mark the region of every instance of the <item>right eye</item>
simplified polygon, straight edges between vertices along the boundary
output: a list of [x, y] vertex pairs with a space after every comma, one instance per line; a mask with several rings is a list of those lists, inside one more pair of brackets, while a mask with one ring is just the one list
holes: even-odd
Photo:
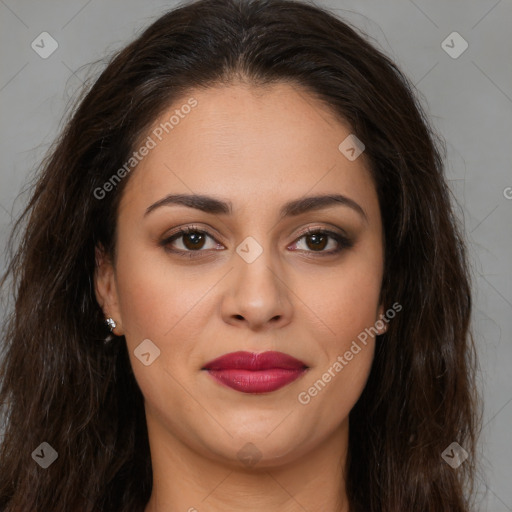
[[[193, 252], [204, 252], [204, 250], [208, 250], [208, 248], [204, 249], [204, 245], [207, 238], [215, 240], [208, 232], [193, 226], [188, 226], [184, 228], [181, 228], [176, 232], [165, 239], [160, 243], [166, 250], [179, 256], [189, 257], [187, 258], [196, 257]], [[176, 248], [175, 242], [181, 239], [181, 247]]]

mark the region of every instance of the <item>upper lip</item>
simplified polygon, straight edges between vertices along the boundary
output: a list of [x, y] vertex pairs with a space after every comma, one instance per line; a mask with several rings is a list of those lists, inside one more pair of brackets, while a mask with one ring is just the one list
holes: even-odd
[[273, 369], [286, 369], [295, 370], [307, 368], [307, 365], [301, 361], [287, 354], [281, 352], [269, 351], [261, 353], [255, 353], [242, 351], [225, 354], [207, 363], [202, 369], [207, 370], [215, 370], [238, 369], [257, 371]]

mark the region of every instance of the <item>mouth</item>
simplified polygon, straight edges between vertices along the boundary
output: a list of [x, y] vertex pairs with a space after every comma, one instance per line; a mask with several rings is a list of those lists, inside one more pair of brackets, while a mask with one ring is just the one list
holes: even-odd
[[207, 363], [202, 369], [208, 372], [210, 376], [218, 382], [237, 391], [245, 393], [266, 393], [275, 391], [289, 384], [301, 376], [308, 370], [308, 366], [301, 361], [281, 352], [268, 351], [259, 354], [248, 352], [235, 352], [224, 355]]

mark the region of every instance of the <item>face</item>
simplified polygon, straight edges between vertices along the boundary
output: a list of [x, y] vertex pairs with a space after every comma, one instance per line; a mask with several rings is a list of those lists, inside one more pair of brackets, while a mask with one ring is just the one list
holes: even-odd
[[[120, 204], [116, 262], [100, 257], [96, 277], [96, 294], [103, 311], [117, 322], [116, 334], [125, 336], [135, 377], [144, 396], [150, 442], [185, 445], [208, 459], [237, 462], [241, 450], [257, 450], [260, 466], [283, 464], [311, 451], [331, 436], [347, 428], [349, 414], [365, 386], [373, 360], [375, 339], [361, 334], [374, 325], [384, 310], [379, 303], [383, 266], [382, 226], [377, 195], [365, 158], [338, 148], [351, 133], [351, 127], [338, 121], [328, 109], [303, 90], [285, 83], [264, 88], [239, 84], [192, 92], [159, 117], [147, 135], [155, 143], [130, 176]], [[258, 354], [273, 351], [259, 371], [244, 359], [238, 369], [232, 359], [204, 368], [218, 357], [240, 351]], [[191, 195], [208, 196], [209, 201], [191, 201]], [[171, 129], [161, 127], [176, 113]], [[188, 196], [178, 204], [169, 196]], [[318, 201], [306, 201], [312, 197], [324, 197]], [[282, 354], [294, 358], [294, 366]], [[340, 196], [327, 202], [325, 196]]]

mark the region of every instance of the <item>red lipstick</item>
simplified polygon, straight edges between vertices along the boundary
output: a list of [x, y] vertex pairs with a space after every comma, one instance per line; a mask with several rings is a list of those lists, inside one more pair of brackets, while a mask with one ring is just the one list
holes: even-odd
[[257, 354], [249, 352], [240, 351], [227, 354], [207, 363], [202, 369], [207, 371], [214, 379], [231, 388], [244, 393], [265, 393], [274, 391], [290, 383], [302, 375], [308, 368], [304, 363], [286, 354], [279, 352], [269, 351]]

